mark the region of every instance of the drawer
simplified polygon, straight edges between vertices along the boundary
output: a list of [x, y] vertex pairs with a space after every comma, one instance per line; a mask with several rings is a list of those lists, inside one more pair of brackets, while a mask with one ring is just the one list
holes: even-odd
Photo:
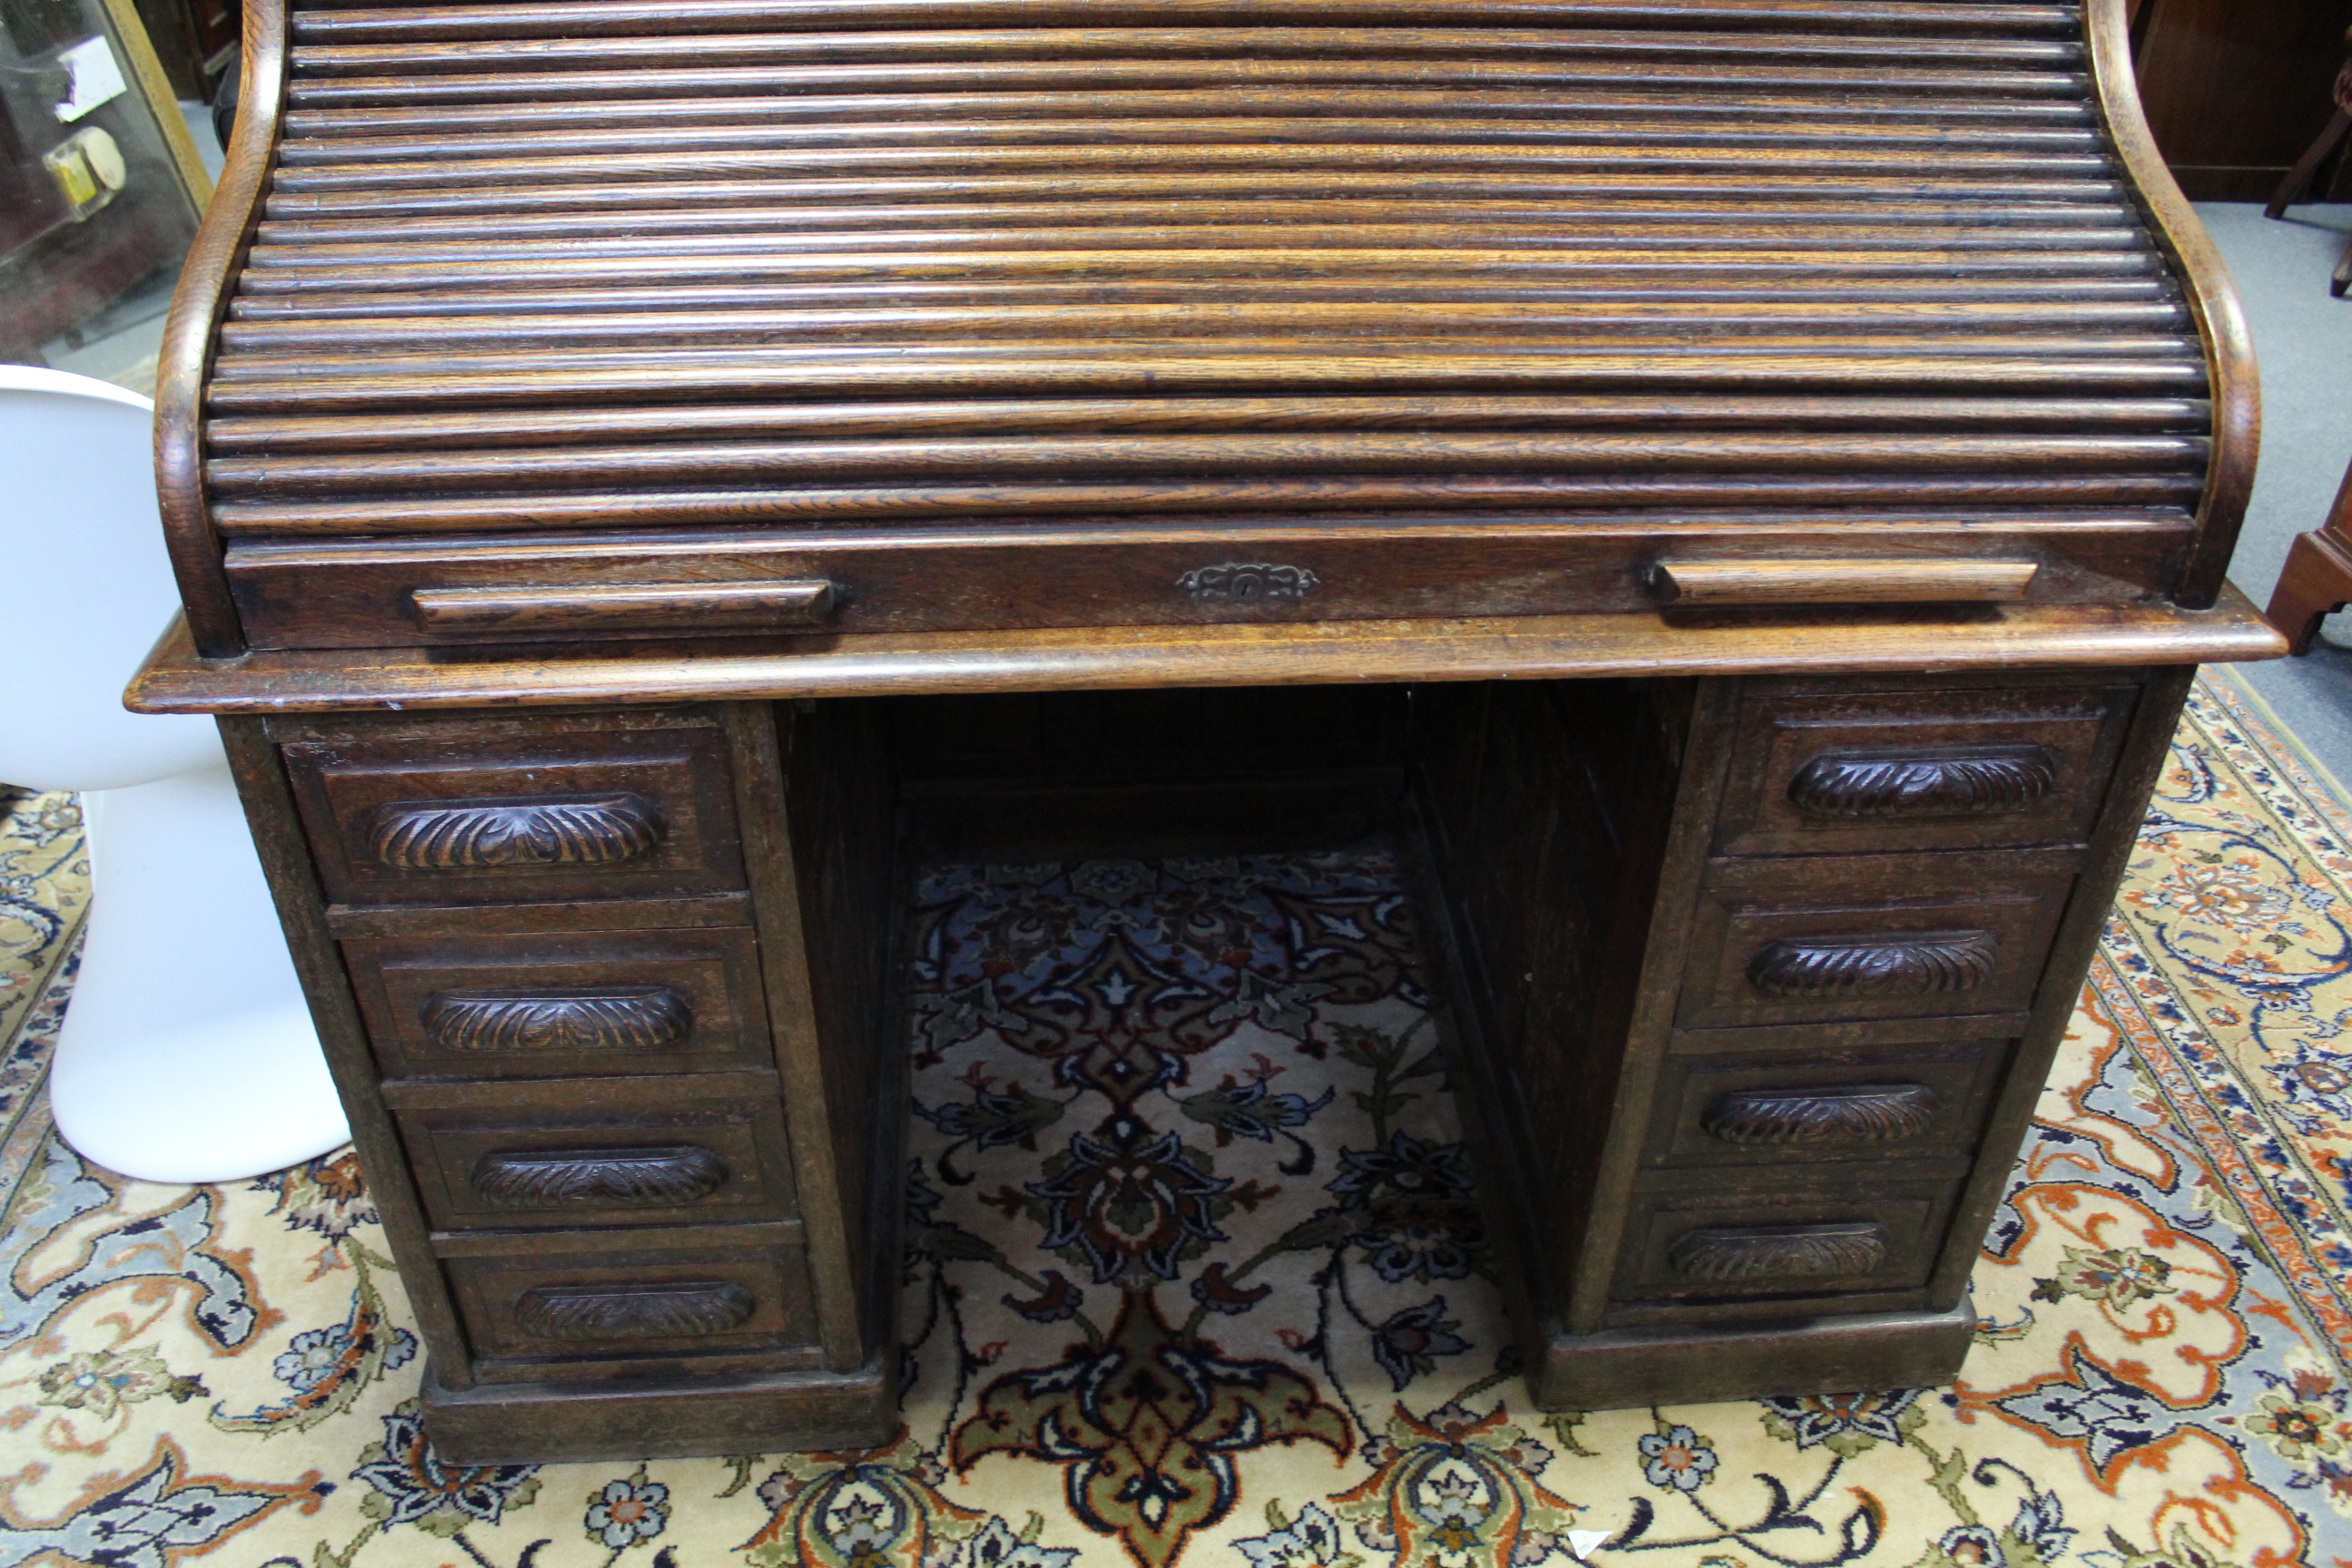
[[756, 941], [749, 928], [590, 931], [539, 936], [501, 935], [345, 941], [342, 950], [375, 1054], [386, 1078], [450, 1077], [481, 1079], [583, 1077], [766, 1068], [772, 1064]]
[[1776, 1190], [1756, 1177], [1727, 1194], [1719, 1180], [1699, 1190], [1637, 1194], [1628, 1216], [1612, 1296], [1621, 1300], [1727, 1300], [1831, 1296], [1920, 1287], [1933, 1269], [1958, 1188], [1958, 1180], [1909, 1180], [1892, 1174], [1860, 1184], [1846, 1169]]
[[410, 726], [355, 727], [348, 736], [287, 742], [282, 752], [330, 900], [350, 904], [450, 904], [654, 896], [736, 889], [743, 885], [724, 736], [709, 721], [596, 715], [591, 722], [460, 720]]
[[1741, 707], [1715, 849], [1727, 856], [2084, 843], [2098, 814], [2138, 689], [2131, 683], [2021, 684], [1934, 690], [1826, 692], [1770, 683], [1752, 690]]
[[387, 1084], [383, 1097], [394, 1110], [429, 1217], [440, 1229], [521, 1229], [592, 1225], [636, 1226], [785, 1218], [793, 1214], [793, 1187], [777, 1079], [772, 1074], [741, 1072], [644, 1079], [611, 1079], [500, 1085]]
[[815, 1364], [816, 1332], [805, 1259], [795, 1235], [784, 1226], [699, 1226], [642, 1239], [607, 1235], [551, 1235], [544, 1248], [473, 1251], [443, 1258], [481, 1373], [494, 1380], [673, 1373], [689, 1358], [707, 1363], [756, 1356], [768, 1364]]
[[1678, 1023], [1687, 1028], [2000, 1013], [2029, 1008], [2074, 880], [2071, 855], [2044, 854], [1891, 856], [1718, 862], [1700, 893], [1679, 1005]]
[[[1968, 1156], [1974, 1149], [2013, 1042], [1998, 1038], [1825, 1048], [1787, 1037], [1812, 1031], [1757, 1031], [1776, 1043], [1748, 1049], [1669, 1055], [1662, 1063], [1643, 1163], [1652, 1165], [1776, 1166], [1932, 1156]], [[1712, 1032], [1684, 1039], [1714, 1042]]]

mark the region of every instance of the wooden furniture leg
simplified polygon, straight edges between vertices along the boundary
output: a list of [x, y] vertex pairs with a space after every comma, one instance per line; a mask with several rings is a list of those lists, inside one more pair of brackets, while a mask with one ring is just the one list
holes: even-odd
[[[2352, 471], [2348, 471], [2326, 519], [2320, 529], [2300, 534], [2293, 542], [2286, 563], [2265, 611], [2266, 618], [2290, 640], [2292, 655], [2305, 654], [2322, 617], [2352, 601]], [[2347, 268], [2352, 268], [2352, 253], [2347, 253], [2347, 262], [2339, 266], [2335, 293], [2343, 294]]]
[[2281, 219], [2288, 207], [2306, 199], [2318, 166], [2338, 147], [2352, 130], [2352, 114], [2339, 107], [2321, 132], [2284, 177], [2264, 208], [2266, 218]]

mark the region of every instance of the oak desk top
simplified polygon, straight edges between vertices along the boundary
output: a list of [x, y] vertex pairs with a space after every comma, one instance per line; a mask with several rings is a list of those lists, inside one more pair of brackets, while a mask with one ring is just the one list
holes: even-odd
[[1684, 613], [1175, 627], [1100, 627], [1050, 631], [710, 639], [550, 652], [514, 647], [265, 653], [214, 661], [197, 658], [184, 622], [175, 622], [126, 694], [134, 711], [260, 713], [359, 708], [427, 709], [1162, 686], [1227, 686], [1777, 672], [1820, 673], [2228, 662], [2279, 657], [2286, 644], [2233, 586], [2209, 611], [2158, 605], [2061, 606], [1997, 605], [1956, 611]]

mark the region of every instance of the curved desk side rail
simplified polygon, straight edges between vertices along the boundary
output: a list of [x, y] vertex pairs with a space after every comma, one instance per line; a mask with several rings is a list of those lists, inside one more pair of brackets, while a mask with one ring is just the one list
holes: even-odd
[[2098, 108], [2113, 146], [2161, 245], [2182, 275], [2187, 300], [2204, 349], [2211, 408], [2211, 447], [2204, 490], [2196, 515], [2194, 539], [2173, 591], [2175, 602], [2196, 610], [2211, 606], [2220, 594], [2254, 481], [2261, 419], [2257, 368], [2252, 337], [2236, 290], [2221, 254], [2171, 174], [2154, 140], [2141, 103], [2131, 58], [2124, 0], [2086, 0], [2085, 27]]
[[240, 96], [222, 176], [179, 279], [159, 355], [155, 399], [158, 494], [166, 538], [194, 646], [209, 658], [241, 654], [247, 646], [223, 566], [223, 543], [211, 518], [205, 492], [203, 423], [205, 389], [221, 321], [228, 307], [234, 279], [249, 250], [276, 157], [286, 81], [286, 11], [284, 0], [247, 0], [244, 11]]

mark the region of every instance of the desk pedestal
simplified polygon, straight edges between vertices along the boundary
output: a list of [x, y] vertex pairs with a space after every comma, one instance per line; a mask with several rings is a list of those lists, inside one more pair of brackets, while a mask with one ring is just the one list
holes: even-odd
[[[1132, 824], [1193, 844], [1391, 833], [1414, 865], [1442, 1016], [1461, 1058], [1534, 1399], [1580, 1409], [1948, 1382], [1969, 1343], [1966, 1283], [2090, 958], [2189, 681], [2172, 669], [1481, 682], [1195, 694], [1186, 710], [1218, 747], [1118, 716], [1168, 693], [903, 698], [226, 719], [246, 798], [433, 1364], [425, 1409], [443, 1457], [457, 1463], [833, 1447], [879, 1440], [893, 1422], [898, 1182], [906, 1110], [894, 924], [912, 859], [930, 853], [1152, 851]], [[1067, 745], [1072, 715], [1129, 739], [1113, 754]], [[972, 703], [1034, 705], [1024, 726], [998, 725]], [[1041, 736], [973, 750], [957, 735]]]

